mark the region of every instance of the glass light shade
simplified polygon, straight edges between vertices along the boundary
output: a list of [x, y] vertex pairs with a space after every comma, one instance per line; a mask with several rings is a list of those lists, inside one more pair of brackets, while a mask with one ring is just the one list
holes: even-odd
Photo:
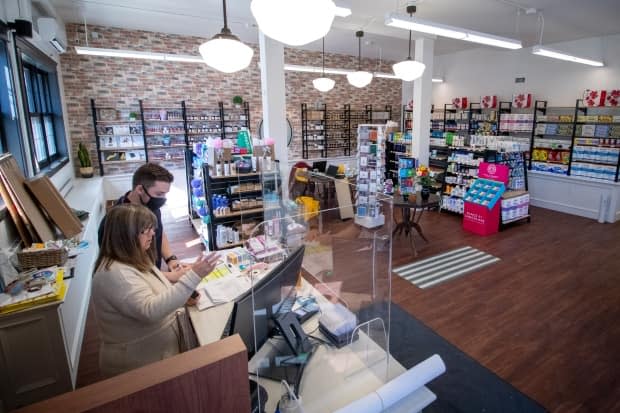
[[409, 59], [400, 62], [393, 65], [393, 70], [397, 78], [398, 78], [404, 81], [412, 81], [418, 79], [424, 72], [426, 66], [422, 63], [418, 62], [414, 60]]
[[315, 88], [316, 89], [322, 92], [327, 92], [331, 90], [334, 86], [336, 82], [332, 79], [324, 77], [320, 77], [322, 78], [317, 78], [313, 80], [313, 84]]
[[246, 68], [250, 64], [253, 54], [253, 49], [241, 42], [233, 36], [227, 36], [217, 35], [211, 39], [199, 46], [199, 51], [203, 59], [207, 65], [219, 71], [226, 73], [233, 73]]
[[296, 46], [304, 45], [324, 37], [330, 29], [336, 12], [336, 7], [333, 0], [251, 0], [251, 11], [261, 31], [271, 38], [287, 45]]
[[347, 73], [347, 79], [350, 84], [355, 87], [360, 88], [364, 87], [371, 83], [373, 77], [372, 73], [364, 71], [358, 71], [352, 72]]

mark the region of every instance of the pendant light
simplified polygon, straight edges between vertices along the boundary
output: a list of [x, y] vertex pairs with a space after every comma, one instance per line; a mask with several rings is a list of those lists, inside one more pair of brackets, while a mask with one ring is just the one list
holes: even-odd
[[325, 51], [324, 42], [325, 38], [323, 36], [322, 43], [322, 77], [313, 80], [313, 84], [316, 89], [322, 92], [327, 92], [331, 90], [335, 84], [335, 80], [325, 77]]
[[[411, 53], [412, 31], [409, 30], [408, 56], [406, 60], [400, 62], [393, 65], [393, 70], [397, 78], [398, 78], [404, 81], [412, 81], [421, 77], [424, 72], [425, 68], [424, 64], [416, 61], [411, 58]], [[411, 18], [416, 9], [416, 6], [410, 5], [406, 9]]]
[[230, 30], [227, 25], [226, 0], [223, 0], [223, 10], [224, 26], [219, 34], [216, 35], [211, 39], [199, 46], [199, 51], [203, 59], [207, 65], [219, 71], [226, 73], [233, 73], [246, 68], [250, 64], [253, 54], [253, 49], [240, 41]]
[[356, 31], [356, 37], [358, 37], [358, 71], [354, 72], [347, 73], [347, 79], [349, 83], [353, 86], [358, 88], [362, 88], [366, 86], [371, 83], [373, 77], [372, 73], [365, 71], [361, 71], [361, 39], [365, 33], [362, 31]]
[[251, 0], [251, 11], [261, 31], [266, 35], [273, 39], [290, 46], [299, 46], [304, 45], [324, 37], [329, 31], [337, 11], [335, 3], [331, 0]]

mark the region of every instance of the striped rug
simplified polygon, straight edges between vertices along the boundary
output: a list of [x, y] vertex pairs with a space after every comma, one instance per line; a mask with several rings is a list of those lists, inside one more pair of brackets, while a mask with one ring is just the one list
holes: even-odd
[[426, 259], [398, 267], [393, 270], [396, 274], [409, 281], [420, 288], [428, 288], [451, 279], [459, 277], [499, 261], [501, 259], [476, 249], [469, 246], [439, 254]]

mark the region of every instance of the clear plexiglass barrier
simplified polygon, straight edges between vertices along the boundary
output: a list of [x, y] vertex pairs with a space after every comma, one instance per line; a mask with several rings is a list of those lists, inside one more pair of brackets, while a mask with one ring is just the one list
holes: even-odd
[[304, 412], [331, 412], [375, 390], [405, 370], [389, 356], [392, 233], [393, 213], [391, 198], [380, 194], [370, 200], [372, 206], [361, 211], [355, 206], [356, 186], [345, 179], [337, 179], [321, 175], [308, 176], [307, 186], [300, 189], [291, 184], [289, 197], [283, 200], [278, 193], [264, 194], [264, 221], [254, 227], [245, 245], [249, 255], [252, 290], [235, 302], [233, 333], [239, 333], [247, 346], [250, 358], [249, 371], [268, 392], [258, 393], [261, 398], [268, 394], [266, 411], [273, 412], [277, 403], [301, 403]]

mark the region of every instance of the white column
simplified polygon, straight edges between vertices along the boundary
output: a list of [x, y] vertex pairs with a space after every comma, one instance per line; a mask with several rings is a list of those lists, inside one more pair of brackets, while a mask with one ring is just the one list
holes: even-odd
[[433, 56], [434, 50], [434, 39], [421, 38], [415, 40], [415, 60], [426, 65], [423, 76], [413, 82], [413, 99], [414, 103], [413, 116], [413, 156], [419, 159], [420, 164], [428, 165], [429, 155], [429, 131], [430, 127], [432, 95]]
[[282, 183], [282, 194], [284, 199], [288, 199], [288, 175], [289, 171], [288, 162], [287, 134], [286, 121], [286, 105], [284, 63], [284, 45], [268, 37], [259, 31], [260, 62], [263, 117], [263, 138], [271, 138], [275, 140], [275, 157], [279, 160]]

